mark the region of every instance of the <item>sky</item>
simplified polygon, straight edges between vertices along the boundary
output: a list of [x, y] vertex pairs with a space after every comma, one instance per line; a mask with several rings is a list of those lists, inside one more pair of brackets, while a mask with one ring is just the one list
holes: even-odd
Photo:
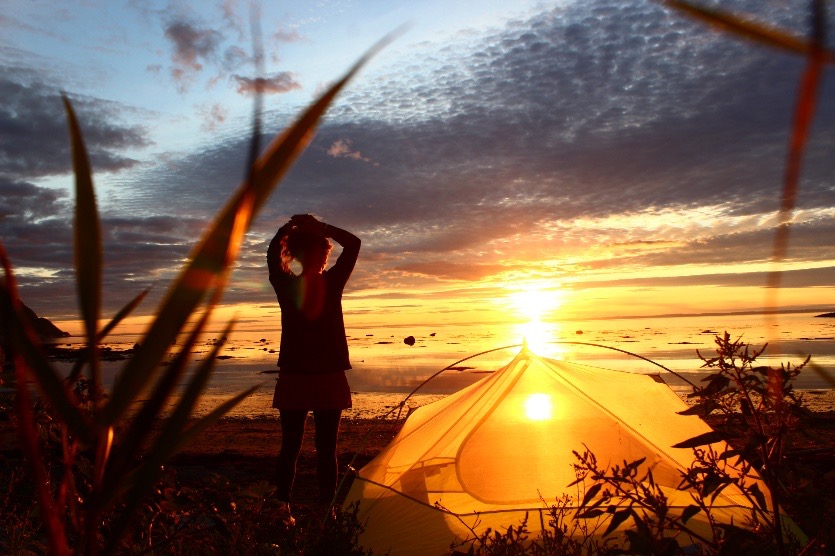
[[[150, 315], [213, 214], [221, 208], [243, 177], [253, 112], [253, 18], [265, 51], [264, 140], [278, 133], [379, 39], [406, 24], [405, 30], [358, 74], [327, 114], [312, 143], [274, 193], [247, 236], [223, 304], [253, 320], [276, 303], [266, 275], [265, 250], [276, 229], [294, 213], [310, 213], [360, 236], [364, 247], [344, 299], [348, 326], [493, 322], [524, 317], [558, 320], [762, 310], [767, 303], [777, 309], [832, 310], [835, 271], [835, 108], [831, 66], [827, 69], [803, 170], [787, 255], [778, 265], [770, 260], [795, 95], [804, 63], [801, 57], [735, 38], [648, 0], [426, 0], [278, 2], [208, 1], [3, 0], [0, 30], [0, 237], [14, 265], [24, 301], [39, 314], [59, 321], [77, 317], [72, 260], [73, 182], [61, 92], [73, 102], [90, 152], [104, 236], [104, 313], [109, 316], [145, 287], [153, 291], [137, 314]], [[807, 1], [733, 0], [722, 6], [805, 35]], [[766, 274], [783, 270], [779, 294], [767, 296]]]

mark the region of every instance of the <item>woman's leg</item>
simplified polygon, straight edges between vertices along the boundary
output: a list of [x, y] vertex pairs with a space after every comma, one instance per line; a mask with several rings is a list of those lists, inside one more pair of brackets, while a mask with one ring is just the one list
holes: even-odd
[[317, 475], [319, 483], [319, 492], [320, 502], [324, 505], [330, 505], [336, 490], [338, 472], [337, 451], [337, 441], [341, 414], [341, 410], [314, 410], [315, 430], [315, 443], [317, 455]]
[[296, 472], [296, 463], [302, 444], [307, 414], [307, 410], [279, 410], [282, 434], [281, 445], [276, 472], [276, 498], [289, 503]]

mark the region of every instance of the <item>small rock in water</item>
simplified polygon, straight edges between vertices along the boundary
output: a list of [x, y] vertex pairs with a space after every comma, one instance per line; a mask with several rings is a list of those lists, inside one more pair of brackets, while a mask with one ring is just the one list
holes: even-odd
[[430, 337], [435, 337], [436, 335], [436, 333], [434, 332], [430, 334]]
[[409, 336], [403, 339], [404, 343], [410, 346], [411, 346], [415, 344], [415, 340], [414, 336]]
[[577, 330], [576, 333], [578, 335], [582, 335], [583, 333], [583, 331], [581, 330]]

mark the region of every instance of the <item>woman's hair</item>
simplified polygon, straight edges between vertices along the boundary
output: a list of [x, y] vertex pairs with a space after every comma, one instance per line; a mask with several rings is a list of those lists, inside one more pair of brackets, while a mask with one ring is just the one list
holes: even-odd
[[320, 250], [324, 253], [323, 262], [326, 261], [332, 249], [332, 244], [327, 238], [320, 234], [308, 231], [304, 231], [294, 228], [287, 233], [282, 239], [281, 260], [281, 265], [286, 272], [291, 272], [289, 265], [295, 259], [303, 264], [305, 260], [305, 254], [312, 249]]

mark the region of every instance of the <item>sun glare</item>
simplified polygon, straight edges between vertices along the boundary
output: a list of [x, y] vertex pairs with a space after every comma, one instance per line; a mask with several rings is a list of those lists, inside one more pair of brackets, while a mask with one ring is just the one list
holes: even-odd
[[551, 398], [548, 394], [540, 393], [536, 393], [528, 396], [524, 403], [526, 417], [530, 420], [535, 421], [539, 421], [551, 419], [553, 411]]
[[519, 314], [531, 321], [536, 321], [541, 320], [544, 316], [560, 307], [564, 293], [560, 290], [551, 288], [545, 288], [538, 286], [528, 286], [524, 288], [509, 294], [510, 303]]
[[565, 292], [559, 289], [552, 284], [528, 284], [508, 294], [508, 302], [517, 317], [522, 317], [525, 321], [514, 324], [514, 334], [522, 339], [529, 348], [536, 353], [547, 356], [553, 356], [554, 346], [549, 344], [557, 336], [559, 325], [551, 320], [554, 312], [562, 305]]
[[542, 355], [546, 355], [547, 345], [555, 336], [554, 327], [536, 320], [519, 324], [514, 326], [516, 334], [523, 339], [528, 348], [535, 353]]

